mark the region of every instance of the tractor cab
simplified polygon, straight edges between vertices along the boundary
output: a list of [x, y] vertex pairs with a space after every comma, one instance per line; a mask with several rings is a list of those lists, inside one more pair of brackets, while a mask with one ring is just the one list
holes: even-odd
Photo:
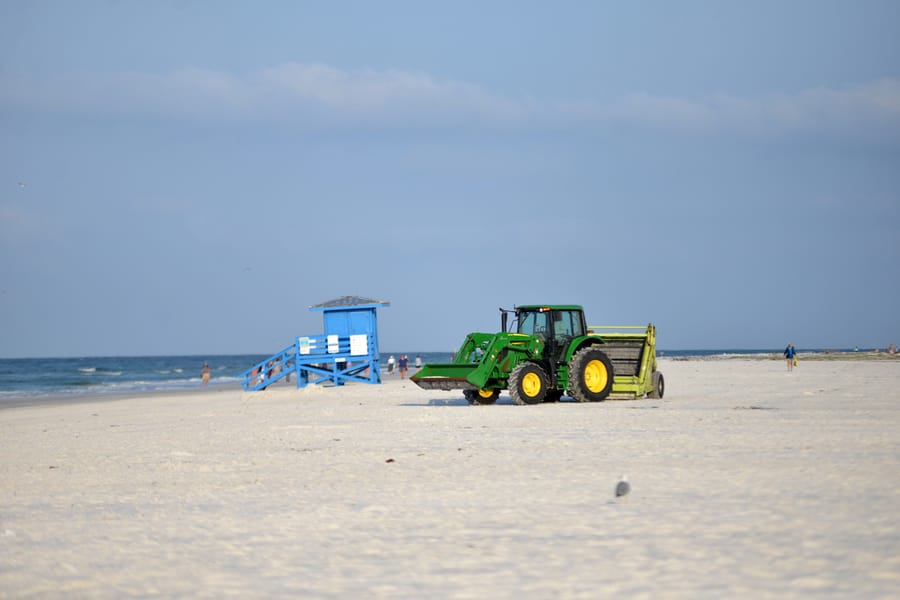
[[565, 360], [565, 355], [573, 338], [585, 335], [586, 328], [584, 320], [583, 309], [579, 306], [522, 306], [515, 309], [516, 318], [513, 324], [517, 333], [536, 336], [542, 339], [545, 344], [545, 357], [554, 364]]

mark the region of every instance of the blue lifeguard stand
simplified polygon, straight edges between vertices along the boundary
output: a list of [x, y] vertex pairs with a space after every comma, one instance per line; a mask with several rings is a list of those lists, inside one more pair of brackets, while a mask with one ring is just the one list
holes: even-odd
[[259, 391], [283, 378], [289, 378], [292, 373], [296, 374], [297, 387], [301, 388], [311, 383], [320, 384], [330, 382], [337, 386], [352, 381], [374, 384], [381, 383], [376, 309], [389, 306], [389, 302], [354, 296], [344, 296], [334, 300], [310, 306], [308, 310], [323, 312], [325, 334], [316, 336], [298, 336], [292, 345], [251, 367], [239, 375], [245, 391]]

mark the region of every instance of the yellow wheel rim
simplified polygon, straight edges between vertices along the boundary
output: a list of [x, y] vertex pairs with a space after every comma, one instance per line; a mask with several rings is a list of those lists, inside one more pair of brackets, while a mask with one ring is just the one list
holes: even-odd
[[478, 395], [482, 398], [491, 398], [493, 394], [493, 390], [478, 389]]
[[586, 366], [584, 370], [584, 382], [589, 391], [593, 393], [598, 393], [604, 390], [608, 382], [608, 372], [604, 363], [599, 360], [592, 360]]
[[522, 391], [529, 397], [535, 397], [540, 393], [542, 386], [541, 378], [536, 373], [526, 373], [521, 382]]

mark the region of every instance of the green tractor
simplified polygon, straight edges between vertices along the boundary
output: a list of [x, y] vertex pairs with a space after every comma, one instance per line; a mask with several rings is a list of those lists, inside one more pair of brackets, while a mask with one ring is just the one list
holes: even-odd
[[[508, 389], [513, 401], [518, 405], [557, 401], [566, 393], [579, 402], [593, 402], [613, 398], [664, 397], [664, 378], [657, 369], [655, 327], [651, 325], [632, 327], [587, 326], [582, 307], [577, 305], [528, 305], [509, 310], [501, 309], [501, 333], [470, 333], [450, 363], [424, 365], [411, 379], [423, 389], [461, 390], [470, 404], [494, 404], [502, 390]], [[510, 314], [514, 315], [513, 327], [507, 328]]]

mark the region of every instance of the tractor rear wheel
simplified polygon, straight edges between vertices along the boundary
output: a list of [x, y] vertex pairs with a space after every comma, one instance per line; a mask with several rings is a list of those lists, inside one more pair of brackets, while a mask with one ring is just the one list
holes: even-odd
[[538, 404], [544, 401], [549, 389], [549, 378], [543, 368], [534, 363], [525, 362], [514, 368], [509, 377], [508, 384], [510, 394], [514, 402], [519, 405], [530, 404]]
[[500, 393], [499, 389], [467, 389], [462, 392], [470, 405], [488, 405], [496, 403]]
[[580, 402], [594, 402], [603, 400], [611, 393], [614, 375], [613, 365], [607, 355], [597, 346], [590, 346], [580, 350], [575, 353], [569, 363], [569, 382], [568, 389], [571, 396]]
[[658, 371], [654, 371], [652, 374], [652, 384], [653, 388], [648, 395], [649, 398], [656, 399], [663, 398], [665, 387], [664, 379], [662, 373]]

